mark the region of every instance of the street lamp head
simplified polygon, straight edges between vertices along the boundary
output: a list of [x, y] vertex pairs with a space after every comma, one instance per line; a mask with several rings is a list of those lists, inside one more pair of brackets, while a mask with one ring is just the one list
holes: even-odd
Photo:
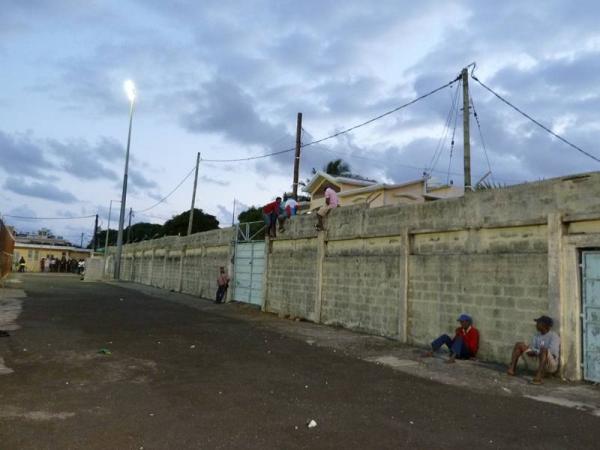
[[135, 84], [130, 80], [126, 80], [124, 83], [124, 89], [130, 102], [134, 102], [136, 95], [136, 91]]

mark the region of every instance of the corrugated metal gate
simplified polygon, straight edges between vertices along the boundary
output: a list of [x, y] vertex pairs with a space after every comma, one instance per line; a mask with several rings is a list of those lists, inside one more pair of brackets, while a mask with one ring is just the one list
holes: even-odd
[[583, 251], [582, 256], [582, 304], [583, 348], [583, 358], [584, 378], [589, 381], [600, 382], [600, 251]]
[[233, 300], [252, 304], [262, 306], [263, 282], [263, 275], [265, 267], [265, 242], [237, 243], [236, 250], [234, 268], [234, 283]]
[[[265, 269], [265, 243], [262, 239], [264, 235], [264, 224], [260, 222], [237, 224], [237, 235], [235, 247], [233, 286], [232, 299], [236, 301], [262, 306], [263, 294], [263, 276]], [[257, 238], [261, 240], [253, 240]]]

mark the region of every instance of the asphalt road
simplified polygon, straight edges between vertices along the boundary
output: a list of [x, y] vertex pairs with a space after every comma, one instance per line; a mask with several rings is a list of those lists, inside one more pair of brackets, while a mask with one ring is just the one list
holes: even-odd
[[[279, 334], [249, 321], [233, 319], [112, 285], [80, 282], [77, 277], [25, 275], [23, 286], [27, 293], [18, 322], [23, 328], [0, 340], [0, 354], [15, 373], [0, 376], [0, 449], [285, 449], [310, 448], [361, 449], [405, 448], [418, 449], [491, 449], [504, 448], [574, 449], [597, 448], [600, 440], [600, 418], [586, 413], [526, 399], [479, 393], [417, 378]], [[318, 423], [314, 429], [305, 425], [312, 418]], [[109, 349], [110, 355], [98, 354], [101, 348]]]

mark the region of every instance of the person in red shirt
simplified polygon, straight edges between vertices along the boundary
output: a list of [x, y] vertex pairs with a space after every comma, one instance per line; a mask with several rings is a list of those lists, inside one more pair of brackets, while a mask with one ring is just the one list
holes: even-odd
[[263, 215], [264, 221], [270, 238], [271, 237], [276, 237], [276, 229], [277, 219], [280, 213], [281, 197], [277, 197], [275, 201], [267, 204], [263, 208]]
[[450, 349], [450, 357], [447, 363], [454, 363], [456, 358], [461, 359], [469, 359], [476, 356], [479, 346], [479, 332], [472, 324], [473, 321], [470, 315], [463, 314], [457, 319], [461, 326], [456, 329], [454, 338], [450, 338], [447, 334], [442, 335], [431, 343], [432, 351], [427, 352], [424, 356], [433, 356], [433, 352], [437, 352], [444, 344]]

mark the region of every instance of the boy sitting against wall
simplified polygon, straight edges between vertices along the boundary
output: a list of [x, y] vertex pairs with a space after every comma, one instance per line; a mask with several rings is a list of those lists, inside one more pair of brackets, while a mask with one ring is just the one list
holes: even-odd
[[446, 345], [450, 351], [450, 357], [446, 363], [454, 363], [456, 359], [469, 359], [475, 357], [477, 353], [479, 345], [479, 331], [472, 325], [473, 321], [470, 315], [463, 314], [456, 320], [461, 324], [455, 331], [455, 335], [451, 339], [446, 333], [440, 336], [431, 343], [432, 350], [424, 354], [425, 357], [430, 357], [444, 345]]

